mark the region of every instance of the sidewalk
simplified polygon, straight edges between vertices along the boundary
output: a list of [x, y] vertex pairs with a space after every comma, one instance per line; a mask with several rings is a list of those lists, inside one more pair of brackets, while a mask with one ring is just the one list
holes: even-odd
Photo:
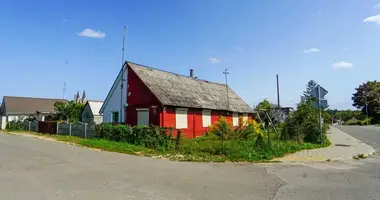
[[326, 148], [317, 149], [309, 150], [305, 150], [298, 152], [294, 154], [290, 154], [282, 158], [276, 159], [279, 161], [286, 162], [309, 161], [325, 161], [329, 160], [333, 161], [342, 160], [352, 160], [354, 156], [361, 154], [366, 154], [371, 155], [376, 151], [372, 147], [342, 131], [332, 126], [331, 127], [329, 137], [332, 145]]

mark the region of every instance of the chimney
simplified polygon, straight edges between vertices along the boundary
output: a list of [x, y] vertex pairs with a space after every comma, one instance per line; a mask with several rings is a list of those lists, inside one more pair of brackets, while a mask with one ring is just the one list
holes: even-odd
[[193, 78], [195, 77], [193, 77], [194, 73], [194, 70], [192, 69], [190, 69], [190, 77]]

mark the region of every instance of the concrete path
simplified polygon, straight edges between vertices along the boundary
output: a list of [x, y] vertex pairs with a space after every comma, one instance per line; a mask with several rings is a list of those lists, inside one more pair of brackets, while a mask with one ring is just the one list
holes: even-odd
[[365, 154], [370, 155], [376, 151], [372, 147], [359, 140], [344, 132], [332, 126], [330, 130], [329, 138], [332, 143], [330, 147], [318, 149], [308, 150], [301, 151], [294, 154], [291, 154], [277, 160], [284, 162], [311, 161], [328, 161], [326, 160], [337, 161], [352, 160], [354, 156], [361, 154]]

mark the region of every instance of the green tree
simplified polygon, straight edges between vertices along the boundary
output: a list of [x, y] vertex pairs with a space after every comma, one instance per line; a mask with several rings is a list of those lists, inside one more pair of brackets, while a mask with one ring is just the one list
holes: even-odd
[[56, 113], [54, 115], [52, 118], [54, 120], [66, 120], [70, 122], [72, 122], [79, 121], [81, 117], [81, 112], [83, 111], [84, 105], [84, 104], [73, 102], [75, 101], [71, 101], [67, 102], [57, 102], [54, 104]]
[[380, 112], [380, 82], [374, 81], [369, 81], [360, 85], [358, 88], [355, 88], [356, 92], [354, 93], [352, 98], [353, 102], [353, 106], [357, 108], [362, 110], [363, 114], [366, 114], [366, 110], [368, 110], [368, 114], [370, 117], [379, 118]]
[[270, 110], [272, 107], [273, 109], [273, 105], [266, 99], [265, 99], [262, 101], [256, 106], [256, 110]]
[[301, 96], [301, 100], [303, 101], [314, 100], [316, 99], [312, 96], [312, 92], [313, 88], [318, 84], [313, 80], [310, 80], [307, 85], [306, 88], [307, 89], [303, 92], [303, 96]]

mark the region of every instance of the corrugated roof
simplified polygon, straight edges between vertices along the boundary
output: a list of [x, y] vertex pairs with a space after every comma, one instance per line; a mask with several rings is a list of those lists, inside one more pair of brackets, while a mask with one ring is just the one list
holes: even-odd
[[59, 101], [66, 102], [68, 101], [64, 99], [37, 98], [25, 97], [23, 97], [4, 96], [2, 104], [3, 103], [5, 107], [6, 114], [36, 114], [37, 112], [46, 113], [53, 113], [55, 112], [54, 107], [55, 102]]
[[94, 116], [99, 115], [100, 115], [99, 111], [103, 104], [103, 101], [95, 101], [91, 100], [91, 102], [89, 99], [88, 103], [92, 112], [92, 113]]
[[199, 108], [230, 111], [244, 113], [250, 113], [252, 110], [247, 103], [238, 96], [232, 89], [228, 87], [228, 95], [229, 99], [227, 104], [226, 85], [197, 79], [160, 70], [144, 66], [130, 62], [126, 62], [130, 67], [159, 100], [162, 104], [179, 107]]

